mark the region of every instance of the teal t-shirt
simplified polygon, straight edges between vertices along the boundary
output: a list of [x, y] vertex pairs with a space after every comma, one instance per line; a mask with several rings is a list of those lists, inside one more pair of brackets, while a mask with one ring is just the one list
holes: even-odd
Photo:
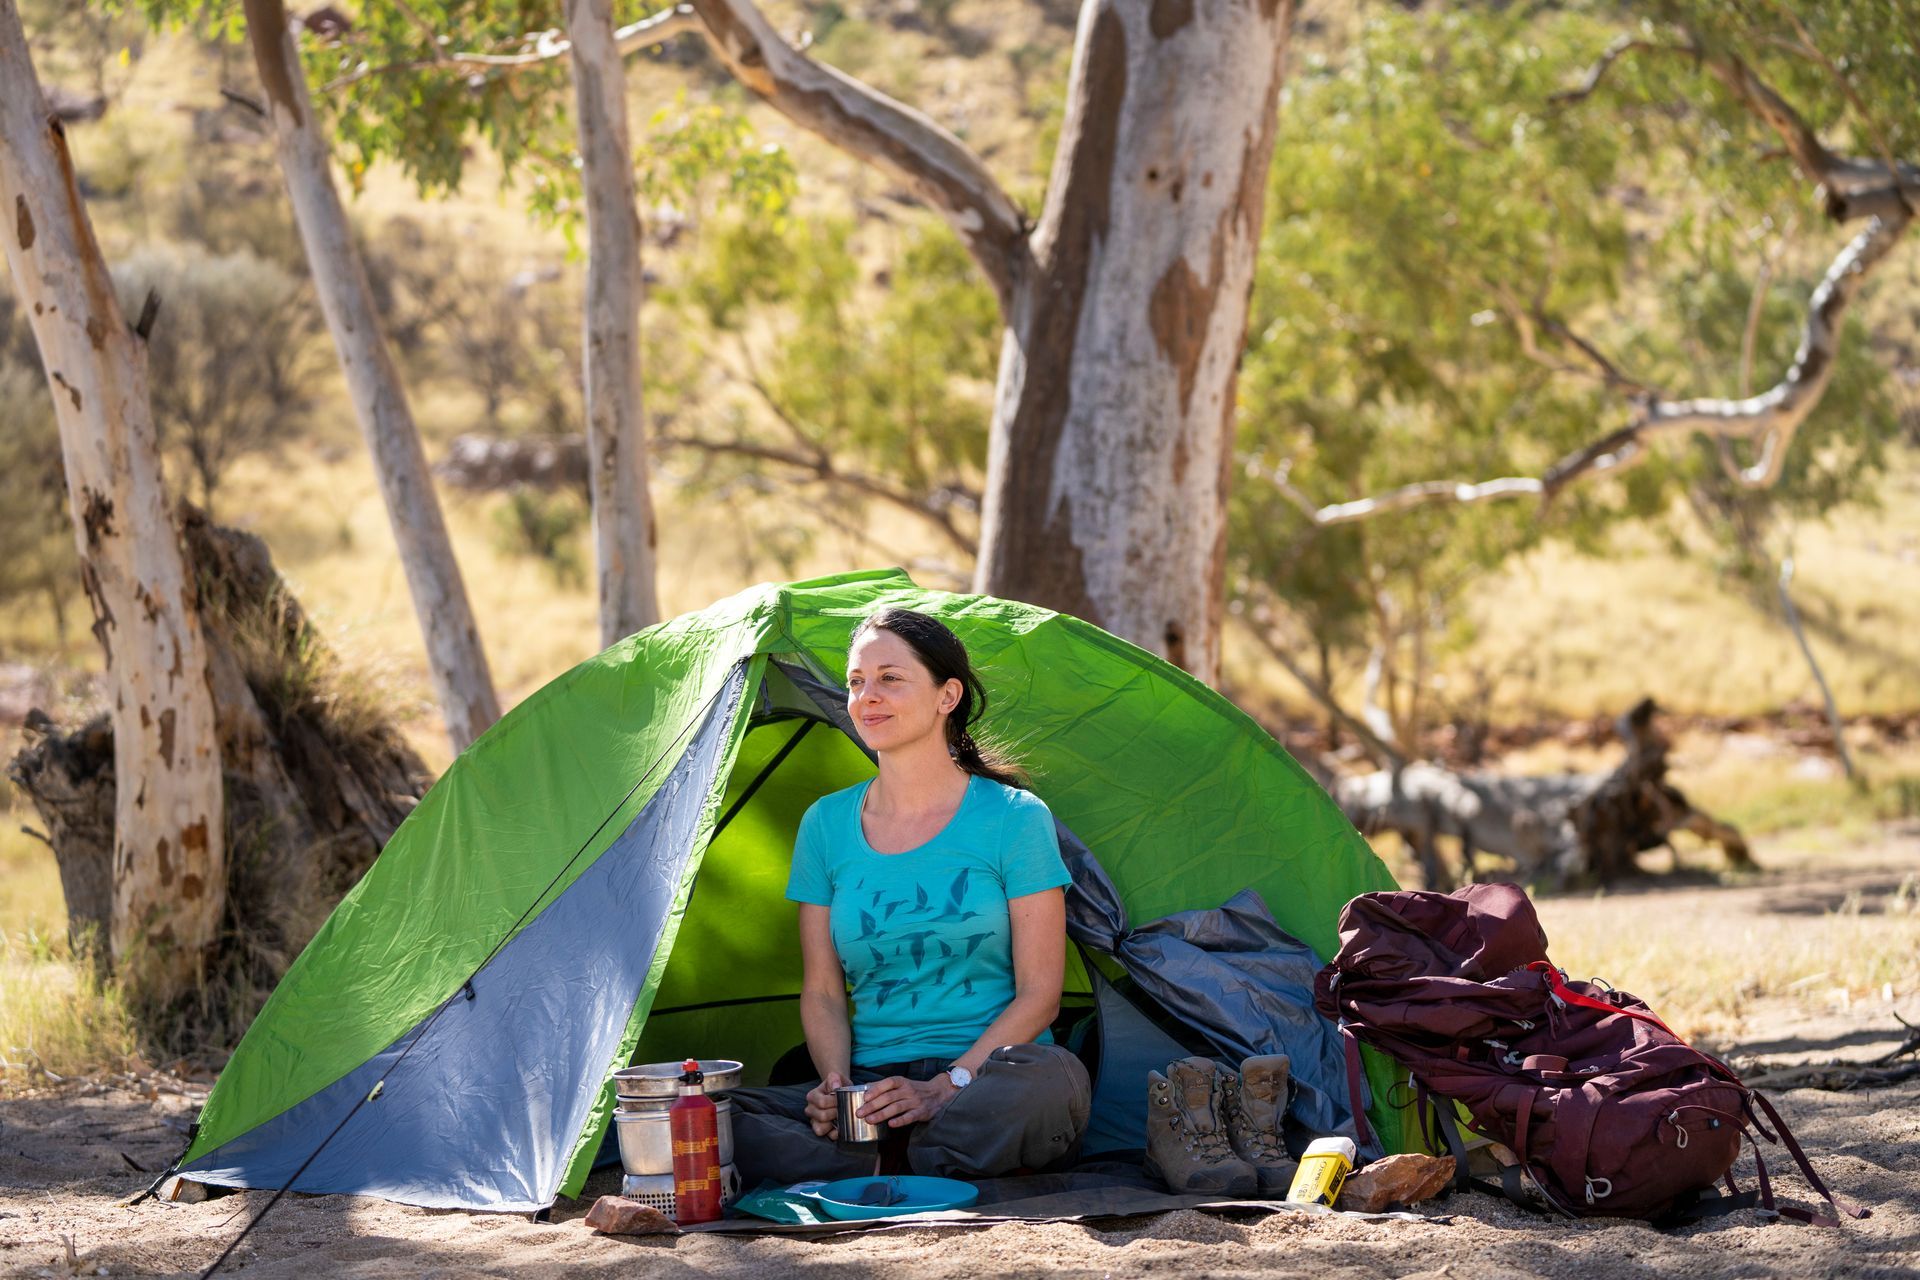
[[853, 1065], [872, 1066], [963, 1054], [1012, 1001], [1015, 993], [1008, 900], [1064, 886], [1071, 881], [1060, 856], [1051, 813], [1035, 795], [974, 775], [952, 820], [925, 845], [899, 854], [880, 854], [868, 844], [859, 818], [869, 781], [824, 797], [809, 808], [800, 825], [786, 896], [793, 901], [830, 907], [831, 935], [852, 990]]

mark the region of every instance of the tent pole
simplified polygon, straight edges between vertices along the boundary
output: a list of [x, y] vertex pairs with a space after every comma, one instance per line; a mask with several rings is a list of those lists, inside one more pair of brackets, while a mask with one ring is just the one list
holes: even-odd
[[708, 840], [709, 845], [716, 841], [730, 823], [751, 799], [770, 776], [787, 758], [818, 721], [810, 719], [804, 719], [800, 728], [780, 749], [763, 768], [719, 821]]

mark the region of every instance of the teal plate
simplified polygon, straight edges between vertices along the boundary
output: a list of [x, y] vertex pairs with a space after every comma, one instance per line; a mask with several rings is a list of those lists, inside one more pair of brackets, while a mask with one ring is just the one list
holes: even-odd
[[[865, 1177], [839, 1180], [820, 1187], [813, 1192], [828, 1215], [839, 1220], [877, 1219], [903, 1214], [967, 1208], [976, 1203], [979, 1193], [977, 1186], [959, 1180], [917, 1175], [899, 1175], [887, 1177]], [[889, 1203], [862, 1203], [862, 1196], [874, 1196], [869, 1187], [886, 1187], [891, 1194]]]

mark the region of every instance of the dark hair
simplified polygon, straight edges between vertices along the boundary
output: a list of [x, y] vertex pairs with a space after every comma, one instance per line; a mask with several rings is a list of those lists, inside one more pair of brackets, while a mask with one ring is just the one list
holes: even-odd
[[849, 640], [849, 647], [868, 631], [885, 631], [904, 641], [939, 686], [951, 679], [960, 681], [963, 690], [946, 723], [947, 744], [954, 762], [967, 772], [1016, 788], [1026, 785], [1026, 772], [1016, 759], [991, 739], [983, 745], [972, 731], [972, 725], [984, 716], [987, 706], [987, 692], [972, 667], [965, 646], [949, 627], [931, 615], [896, 607], [883, 607], [866, 618], [855, 630]]

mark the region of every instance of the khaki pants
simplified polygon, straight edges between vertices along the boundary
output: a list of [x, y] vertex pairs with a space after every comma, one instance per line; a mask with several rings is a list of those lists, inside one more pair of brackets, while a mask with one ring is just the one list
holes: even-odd
[[[1019, 1170], [1038, 1172], [1066, 1166], [1077, 1156], [1079, 1139], [1089, 1117], [1091, 1089], [1086, 1069], [1072, 1053], [1058, 1045], [1018, 1044], [995, 1049], [973, 1078], [932, 1122], [914, 1125], [907, 1146], [908, 1165], [915, 1174], [973, 1179], [1006, 1175]], [[833, 1141], [814, 1134], [805, 1116], [805, 1097], [816, 1084], [731, 1090], [735, 1159], [743, 1186], [864, 1176], [874, 1171], [874, 1155], [841, 1153]], [[947, 1067], [946, 1060], [930, 1059], [878, 1069], [854, 1067], [853, 1083], [871, 1083], [893, 1075], [929, 1080]]]

